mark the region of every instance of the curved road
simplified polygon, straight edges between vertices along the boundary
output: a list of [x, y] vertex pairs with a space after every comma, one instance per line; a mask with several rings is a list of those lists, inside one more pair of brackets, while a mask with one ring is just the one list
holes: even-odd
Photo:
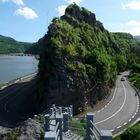
[[[139, 105], [139, 101], [138, 96], [135, 96], [135, 91], [130, 85], [128, 81], [120, 81], [121, 77], [122, 76], [119, 76], [116, 82], [116, 86], [113, 97], [109, 103], [103, 108], [95, 113], [95, 124], [98, 128], [103, 129], [111, 130], [113, 133], [113, 135], [117, 134], [126, 128], [136, 120], [140, 115]], [[32, 79], [28, 78], [19, 83], [17, 83], [8, 87], [3, 90], [0, 90], [0, 124], [3, 125], [10, 127], [9, 126], [13, 127], [17, 125], [18, 121], [19, 122], [32, 115], [30, 113], [29, 106], [27, 103], [27, 97], [30, 103], [31, 106], [33, 104], [28, 97], [30, 95], [32, 100], [32, 96], [31, 92], [35, 86], [35, 80], [30, 80]], [[24, 111], [19, 107], [24, 107], [24, 110], [29, 110], [25, 113]], [[28, 116], [23, 116], [26, 118], [22, 118], [23, 114]], [[21, 105], [21, 102], [24, 98], [24, 103], [23, 101]], [[124, 72], [123, 75], [125, 74]]]
[[[120, 80], [122, 76], [122, 75], [120, 76], [118, 76], [118, 78], [116, 82], [116, 86], [113, 97], [112, 98], [110, 102], [103, 108], [95, 113], [95, 124], [98, 128], [103, 129], [110, 130], [112, 131], [114, 135], [118, 133], [124, 129], [128, 126], [133, 122], [139, 117], [139, 100], [138, 96], [135, 96], [136, 91], [132, 88], [127, 80], [123, 81]], [[123, 73], [123, 76], [125, 74], [127, 73]]]
[[[30, 76], [26, 78], [23, 78], [19, 79], [17, 83], [14, 84], [4, 88], [3, 90], [0, 90], [0, 125], [8, 127], [13, 127], [17, 126], [20, 122], [31, 116], [31, 112], [29, 111], [30, 107], [29, 105], [28, 107], [28, 102], [30, 102], [31, 102], [29, 98], [31, 95], [33, 90], [35, 86], [36, 81], [35, 76]], [[26, 113], [23, 111], [27, 110], [27, 112]], [[29, 99], [29, 101], [27, 100]]]

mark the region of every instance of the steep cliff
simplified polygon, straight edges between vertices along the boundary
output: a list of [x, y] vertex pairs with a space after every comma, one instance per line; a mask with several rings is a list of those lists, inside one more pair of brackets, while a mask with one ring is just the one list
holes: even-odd
[[[73, 104], [76, 112], [80, 110], [84, 110], [87, 104], [92, 106], [99, 100], [101, 100], [106, 97], [107, 94], [109, 94], [110, 88], [114, 85], [116, 78], [118, 69], [125, 69], [127, 62], [125, 53], [123, 53], [124, 49], [126, 51], [128, 47], [127, 45], [121, 46], [123, 45], [118, 43], [120, 38], [117, 37], [117, 34], [110, 33], [105, 29], [100, 21], [96, 20], [96, 15], [84, 8], [79, 8], [76, 4], [72, 4], [66, 9], [65, 13], [62, 17], [53, 19], [51, 25], [49, 26], [47, 34], [41, 39], [39, 43], [41, 48], [42, 48], [40, 57], [38, 78], [38, 94], [39, 100], [45, 104], [49, 105], [53, 103], [60, 105], [66, 105]], [[121, 68], [118, 67], [118, 61], [120, 58], [123, 60]]]

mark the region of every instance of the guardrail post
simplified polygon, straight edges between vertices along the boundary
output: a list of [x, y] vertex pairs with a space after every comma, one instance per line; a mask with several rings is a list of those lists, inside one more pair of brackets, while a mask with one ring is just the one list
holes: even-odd
[[69, 106], [68, 108], [69, 118], [71, 118], [71, 110]]
[[70, 119], [70, 112], [69, 107], [66, 107], [65, 110], [65, 112], [67, 112]]
[[54, 116], [56, 116], [57, 110], [56, 106], [55, 105], [55, 104], [52, 105]]
[[113, 139], [112, 136], [112, 132], [109, 130], [101, 130], [101, 136], [100, 140], [112, 140]]
[[49, 131], [50, 129], [50, 116], [51, 115], [47, 114], [45, 116], [45, 121], [44, 128], [45, 126], [45, 131]]
[[[58, 130], [57, 128], [58, 131], [57, 130], [58, 135], [59, 138], [60, 136], [60, 139], [58, 140], [63, 140], [62, 133], [62, 115], [58, 115], [57, 113], [56, 118], [56, 126], [58, 123]], [[58, 132], [59, 131], [59, 134]]]
[[59, 115], [62, 115], [62, 107], [59, 107], [59, 111], [58, 109]]
[[92, 121], [93, 123], [94, 118], [94, 114], [92, 113], [87, 113], [87, 128], [86, 132], [87, 130], [86, 136], [86, 140], [92, 140], [93, 136], [93, 134], [91, 130], [92, 129], [93, 131], [93, 126], [91, 122]]
[[69, 117], [68, 113], [64, 113], [63, 116], [63, 130], [64, 132], [68, 131], [68, 123]]
[[71, 110], [69, 111], [71, 111], [70, 114], [72, 118], [73, 116], [73, 105], [70, 105]]
[[52, 108], [50, 108], [50, 114], [53, 115], [54, 115], [54, 109]]

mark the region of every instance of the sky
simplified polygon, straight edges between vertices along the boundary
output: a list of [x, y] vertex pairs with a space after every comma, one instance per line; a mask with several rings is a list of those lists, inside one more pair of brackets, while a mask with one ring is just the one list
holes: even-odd
[[130, 33], [133, 35], [140, 35], [140, 0], [0, 0], [0, 34], [2, 35], [11, 37], [19, 41], [28, 42], [34, 42], [38, 41], [38, 39], [44, 36], [47, 32], [48, 26], [51, 22], [51, 20], [55, 17], [59, 17], [64, 14], [65, 8], [70, 4], [75, 2], [77, 4], [81, 7], [85, 7], [96, 15], [96, 19], [101, 21], [106, 29], [110, 31], [111, 32], [125, 32]]

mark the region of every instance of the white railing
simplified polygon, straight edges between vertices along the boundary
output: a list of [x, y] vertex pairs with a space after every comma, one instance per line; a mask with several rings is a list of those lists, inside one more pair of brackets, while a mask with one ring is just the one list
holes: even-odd
[[90, 121], [91, 125], [92, 123], [93, 129], [91, 129], [91, 131], [96, 139], [99, 140], [100, 140], [101, 134], [99, 133], [101, 133], [99, 129], [96, 127], [92, 121]]
[[[86, 140], [103, 140], [107, 139], [108, 140], [112, 140], [112, 132], [107, 130], [100, 130], [95, 126], [93, 122], [94, 122], [94, 117], [93, 113], [87, 113], [86, 117], [77, 117], [73, 117], [73, 108], [72, 104], [70, 107], [59, 107], [54, 105], [46, 112], [50, 114], [46, 114], [45, 117], [45, 135], [44, 140], [63, 140], [63, 132], [67, 132], [69, 130], [74, 133], [79, 134], [79, 131], [82, 131], [86, 133], [86, 137], [85, 135]], [[72, 122], [73, 118], [75, 120], [79, 119], [84, 119], [86, 118], [86, 123], [82, 123], [81, 121], [77, 122]], [[77, 124], [84, 125], [85, 125], [86, 128], [77, 128], [72, 125], [74, 124], [79, 125]], [[51, 119], [51, 123], [50, 121]]]

